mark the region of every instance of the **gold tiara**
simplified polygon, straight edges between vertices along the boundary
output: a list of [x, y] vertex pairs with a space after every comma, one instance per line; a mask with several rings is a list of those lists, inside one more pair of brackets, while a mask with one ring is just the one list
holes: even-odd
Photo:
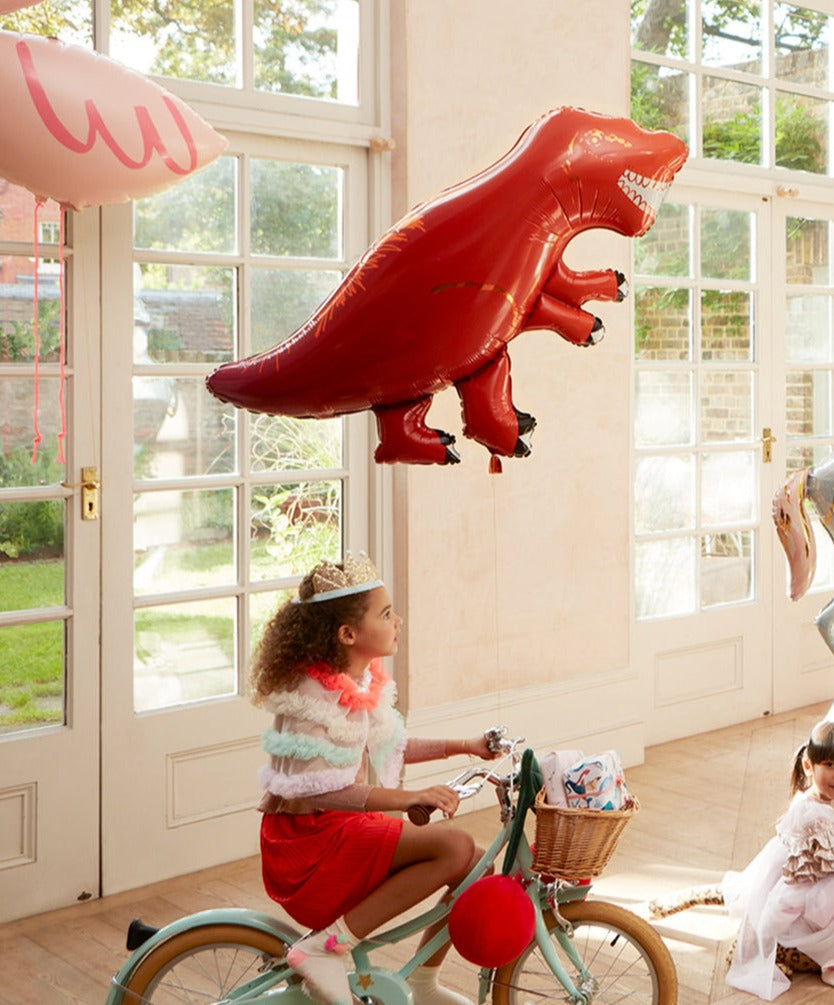
[[342, 567], [327, 561], [320, 562], [311, 572], [314, 594], [307, 599], [296, 598], [296, 602], [309, 603], [330, 600], [370, 590], [384, 585], [374, 564], [365, 553], [360, 553], [355, 557], [349, 554], [345, 556]]

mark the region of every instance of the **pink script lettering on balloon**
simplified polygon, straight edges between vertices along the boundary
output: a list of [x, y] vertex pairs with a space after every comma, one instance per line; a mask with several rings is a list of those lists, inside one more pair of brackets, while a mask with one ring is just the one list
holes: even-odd
[[31, 98], [43, 123], [55, 139], [70, 150], [77, 153], [88, 153], [93, 146], [99, 134], [117, 159], [127, 168], [137, 170], [143, 168], [149, 161], [154, 151], [158, 152], [164, 164], [175, 174], [186, 175], [195, 169], [197, 162], [197, 153], [193, 138], [180, 111], [167, 95], [163, 95], [163, 100], [184, 139], [189, 155], [189, 164], [183, 168], [169, 155], [147, 108], [140, 105], [133, 106], [145, 149], [141, 160], [134, 160], [124, 151], [107, 128], [95, 103], [91, 98], [85, 101], [89, 127], [86, 141], [77, 140], [62, 123], [55, 112], [39, 79], [29, 47], [23, 40], [16, 44], [18, 57]]

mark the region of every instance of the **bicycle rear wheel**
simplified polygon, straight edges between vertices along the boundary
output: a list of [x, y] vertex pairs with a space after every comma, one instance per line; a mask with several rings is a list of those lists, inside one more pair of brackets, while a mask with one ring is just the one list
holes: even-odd
[[[648, 922], [617, 905], [593, 901], [580, 901], [559, 906], [561, 913], [574, 927], [574, 945], [591, 976], [584, 979], [566, 957], [555, 936], [551, 934], [554, 946], [576, 986], [596, 1005], [627, 1001], [632, 1005], [674, 1005], [677, 1001], [677, 975], [671, 955], [660, 937]], [[534, 940], [517, 959], [499, 969], [494, 976], [492, 997], [493, 1005], [540, 1005], [548, 1000], [565, 1001], [565, 990], [556, 979]], [[558, 926], [556, 917], [549, 910], [544, 916], [549, 932]]]
[[127, 1005], [151, 1003], [155, 1005], [208, 1005], [226, 1000], [229, 994], [255, 978], [266, 969], [283, 961], [291, 940], [244, 925], [229, 923], [217, 923], [197, 927], [180, 932], [151, 949], [138, 965], [124, 984], [123, 1002]]

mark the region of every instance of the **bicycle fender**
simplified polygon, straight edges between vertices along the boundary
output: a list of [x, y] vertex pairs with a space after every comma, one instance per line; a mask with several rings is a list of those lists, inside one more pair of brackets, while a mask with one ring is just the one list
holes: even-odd
[[208, 910], [185, 916], [160, 929], [135, 950], [112, 979], [111, 986], [105, 1005], [121, 1005], [124, 999], [124, 984], [147, 953], [161, 943], [183, 931], [214, 924], [232, 924], [254, 929], [288, 939], [294, 942], [303, 934], [291, 926], [265, 913], [242, 908], [223, 908]]

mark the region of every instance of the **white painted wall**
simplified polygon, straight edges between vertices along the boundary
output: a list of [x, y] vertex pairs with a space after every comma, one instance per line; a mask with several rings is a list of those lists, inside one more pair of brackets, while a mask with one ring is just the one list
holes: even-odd
[[[530, 458], [505, 461], [502, 475], [489, 475], [487, 451], [462, 437], [458, 395], [451, 389], [436, 398], [428, 422], [456, 433], [463, 463], [454, 467], [396, 466], [394, 474], [396, 570], [396, 601], [409, 622], [395, 671], [412, 733], [454, 735], [463, 728], [474, 732], [500, 718], [538, 747], [618, 745], [629, 764], [643, 757], [639, 687], [629, 667], [630, 575], [629, 563], [630, 309], [628, 303], [591, 305], [605, 322], [607, 338], [593, 349], [577, 349], [550, 332], [528, 333], [511, 344], [514, 399], [539, 419]], [[393, 124], [397, 147], [393, 157], [394, 218], [449, 185], [469, 177], [504, 154], [531, 121], [559, 105], [577, 105], [609, 115], [629, 114], [629, 6], [605, 0], [518, 0], [405, 0], [392, 3]], [[584, 235], [567, 257], [572, 267], [630, 269], [630, 249], [625, 238], [605, 232]]]

